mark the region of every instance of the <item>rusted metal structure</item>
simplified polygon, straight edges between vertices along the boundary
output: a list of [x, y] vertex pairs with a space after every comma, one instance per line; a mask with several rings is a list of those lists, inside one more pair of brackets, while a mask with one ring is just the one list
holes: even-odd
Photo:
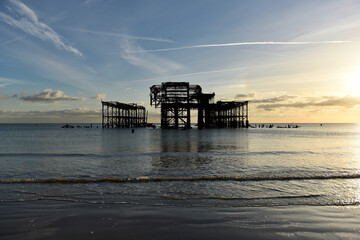
[[219, 101], [215, 104], [214, 101], [215, 93], [203, 93], [202, 88], [198, 85], [192, 85], [187, 82], [165, 82], [160, 85], [153, 85], [150, 89], [150, 105], [153, 105], [157, 108], [161, 107], [161, 128], [191, 128], [190, 110], [194, 109], [198, 110], [198, 128], [228, 128], [247, 127], [249, 126], [248, 115], [248, 101], [243, 102], [235, 101], [225, 102]]
[[147, 122], [147, 113], [145, 107], [134, 104], [136, 103], [131, 104], [127, 104], [114, 101], [102, 101], [102, 128], [126, 128], [145, 127]]

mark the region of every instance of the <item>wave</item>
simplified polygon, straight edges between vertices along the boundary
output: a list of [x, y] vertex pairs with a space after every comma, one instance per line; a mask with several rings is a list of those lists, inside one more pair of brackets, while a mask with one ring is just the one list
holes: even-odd
[[296, 195], [282, 196], [264, 197], [225, 197], [221, 196], [217, 197], [213, 197], [210, 199], [223, 200], [258, 200], [277, 199], [289, 199], [308, 198], [313, 198], [322, 197], [326, 195], [314, 194], [310, 194], [312, 195]]
[[[207, 199], [222, 200], [228, 200], [230, 201], [229, 205], [217, 205], [216, 203], [182, 202], [161, 202], [157, 201], [153, 202], [149, 201], [144, 201], [132, 200], [128, 199], [124, 201], [115, 201], [110, 199], [106, 200], [87, 199], [83, 199], [68, 197], [37, 197], [31, 198], [9, 199], [0, 199], [0, 203], [4, 204], [11, 203], [37, 202], [40, 201], [56, 201], [60, 202], [83, 203], [87, 204], [108, 205], [130, 205], [153, 206], [176, 206], [199, 207], [205, 207], [203, 206], [214, 207], [228, 208], [237, 207], [235, 208], [244, 207], [265, 207], [288, 206], [338, 206], [342, 207], [353, 206], [359, 206], [360, 202], [358, 201], [347, 202], [335, 201], [309, 201], [305, 202], [301, 201], [289, 202], [285, 201], [277, 202], [263, 202], [267, 200], [282, 199], [297, 199], [306, 198], [304, 199], [322, 197], [322, 195], [305, 195], [303, 196], [288, 196], [270, 197], [248, 198], [231, 198], [219, 197], [209, 198]], [[231, 200], [235, 200], [237, 204], [231, 204]]]
[[120, 153], [100, 154], [95, 154], [97, 153], [92, 154], [74, 153], [30, 153], [32, 152], [26, 153], [0, 153], [0, 157], [80, 157], [99, 158], [122, 157], [130, 157], [153, 156], [190, 156], [195, 155], [211, 156], [211, 157], [220, 155], [221, 156], [240, 156], [263, 155], [291, 155], [304, 154], [315, 155], [319, 153], [311, 151], [257, 151], [255, 152], [234, 152], [230, 153], [224, 152], [156, 152], [142, 153], [124, 152]]
[[223, 175], [201, 176], [168, 176], [162, 177], [158, 176], [148, 177], [138, 177], [120, 178], [114, 177], [92, 178], [40, 178], [18, 179], [0, 179], [0, 184], [16, 184], [39, 183], [52, 184], [50, 183], [69, 184], [76, 184], [99, 183], [138, 183], [157, 182], [182, 181], [186, 182], [203, 181], [236, 181], [240, 182], [253, 181], [284, 181], [299, 180], [297, 181], [306, 180], [320, 180], [343, 179], [360, 179], [360, 173], [354, 173], [350, 174], [334, 174], [304, 175], [306, 176], [298, 175], [299, 176], [292, 175], [286, 176], [282, 175], [278, 176], [277, 175], [265, 176], [231, 176]]
[[0, 153], [0, 157], [107, 157], [111, 155], [104, 155], [90, 154], [72, 153]]

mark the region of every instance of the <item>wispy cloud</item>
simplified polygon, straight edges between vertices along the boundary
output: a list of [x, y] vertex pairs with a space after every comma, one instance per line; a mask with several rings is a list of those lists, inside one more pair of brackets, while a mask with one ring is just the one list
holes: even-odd
[[86, 0], [81, 4], [85, 5], [89, 5], [93, 3], [99, 1], [97, 0]]
[[330, 96], [326, 96], [314, 98], [312, 98], [312, 101], [295, 102], [285, 103], [263, 104], [257, 106], [258, 109], [263, 109], [267, 111], [271, 111], [276, 109], [279, 108], [297, 108], [318, 107], [342, 107], [351, 108], [360, 105], [360, 97], [357, 97], [348, 95], [343, 97]]
[[240, 42], [232, 43], [210, 44], [194, 45], [179, 47], [171, 48], [155, 49], [151, 49], [137, 50], [132, 52], [132, 53], [151, 52], [159, 52], [172, 51], [188, 49], [201, 48], [225, 47], [243, 46], [246, 45], [304, 45], [325, 44], [340, 44], [349, 43], [352, 41], [329, 41], [307, 42], [279, 42], [270, 41], [266, 42]]
[[74, 122], [78, 123], [85, 122], [93, 123], [101, 121], [101, 112], [99, 109], [95, 110], [84, 108], [78, 108], [76, 109], [70, 109], [47, 111], [26, 111], [4, 110], [0, 110], [0, 122], [24, 123], [39, 122], [56, 122], [60, 123], [69, 122]]
[[135, 36], [125, 34], [109, 32], [97, 31], [84, 29], [71, 27], [60, 27], [67, 30], [68, 30], [85, 33], [96, 34], [94, 35], [111, 36], [118, 37], [127, 39], [144, 40], [148, 41], [165, 42], [170, 42], [168, 43], [174, 42], [170, 39], [158, 38], [151, 37]]
[[95, 96], [91, 97], [91, 99], [95, 99], [99, 100], [104, 99], [106, 98], [106, 94], [102, 93], [99, 94]]
[[12, 98], [10, 96], [2, 94], [0, 94], [0, 99], [7, 99]]
[[0, 77], [0, 87], [5, 87], [9, 85], [17, 84], [22, 83], [22, 81], [8, 78], [4, 78]]
[[149, 70], [154, 73], [161, 74], [166, 74], [172, 71], [182, 69], [183, 66], [173, 61], [154, 55], [150, 53], [131, 53], [137, 50], [141, 51], [143, 49], [139, 46], [135, 45], [127, 40], [123, 40], [121, 46], [123, 51], [121, 53], [122, 58], [126, 60], [129, 63], [137, 67], [143, 68]]
[[206, 74], [210, 74], [219, 73], [236, 71], [253, 68], [259, 68], [275, 66], [283, 64], [268, 64], [266, 65], [249, 66], [245, 66], [236, 68], [222, 69], [209, 71], [193, 72], [189, 73], [172, 75], [160, 77], [150, 78], [138, 80], [134, 80], [139, 82], [146, 81], [158, 80], [175, 78], [188, 77], [193, 76]]
[[34, 69], [35, 69], [40, 73], [42, 77], [51, 81], [55, 81], [59, 82], [82, 89], [93, 90], [99, 90], [95, 85], [100, 83], [95, 80], [94, 70], [88, 67], [81, 62], [65, 61], [54, 54], [53, 53], [30, 44], [33, 48], [30, 48], [29, 51], [25, 51], [16, 49], [12, 49], [13, 54], [19, 59], [24, 62], [29, 66]]
[[18, 37], [16, 38], [15, 38], [11, 40], [6, 41], [2, 43], [0, 43], [0, 46], [3, 46], [9, 44], [13, 42], [15, 42], [24, 38], [25, 37]]
[[253, 98], [255, 95], [255, 93], [245, 93], [243, 94], [238, 94], [234, 97], [237, 98]]
[[66, 50], [67, 51], [73, 53], [78, 56], [82, 56], [82, 53], [77, 49], [71, 46], [67, 41], [67, 40], [54, 31], [51, 27], [40, 21], [34, 11], [21, 2], [14, 0], [9, 1], [11, 6], [8, 7], [9, 11], [9, 15], [1, 11], [0, 12], [0, 20], [3, 21], [11, 26], [22, 30], [28, 34], [36, 37], [41, 39], [41, 40], [50, 42], [54, 44], [57, 48]]
[[78, 101], [85, 100], [85, 98], [71, 97], [64, 94], [65, 93], [59, 90], [55, 91], [50, 89], [46, 89], [39, 93], [34, 93], [36, 94], [21, 97], [20, 99], [24, 101], [35, 102], [54, 103], [60, 101]]
[[250, 101], [253, 103], [275, 103], [279, 102], [288, 101], [288, 100], [296, 98], [296, 96], [283, 95], [281, 96], [276, 97], [261, 99], [256, 99]]
[[315, 39], [319, 37], [325, 38], [327, 37], [328, 38], [335, 35], [341, 36], [346, 35], [343, 33], [350, 30], [355, 31], [357, 31], [360, 26], [360, 22], [358, 18], [358, 14], [356, 10], [356, 14], [352, 16], [351, 15], [345, 18], [339, 19], [341, 20], [336, 20], [333, 22], [328, 22], [328, 24], [326, 27], [316, 28], [311, 31], [299, 36], [292, 40], [295, 41], [301, 41], [309, 39]]

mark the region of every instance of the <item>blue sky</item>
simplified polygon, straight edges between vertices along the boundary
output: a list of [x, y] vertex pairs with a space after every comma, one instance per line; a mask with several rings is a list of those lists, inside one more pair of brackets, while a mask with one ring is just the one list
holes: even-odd
[[202, 86], [204, 92], [216, 92], [216, 100], [250, 100], [250, 122], [360, 122], [360, 1], [209, 1], [126, 1], [96, 0], [66, 1], [44, 0], [2, 0], [0, 6], [0, 122], [101, 122], [100, 99], [127, 102], [135, 102], [145, 105], [149, 110], [150, 121], [159, 122], [159, 112], [149, 106], [149, 86], [167, 81], [185, 81]]

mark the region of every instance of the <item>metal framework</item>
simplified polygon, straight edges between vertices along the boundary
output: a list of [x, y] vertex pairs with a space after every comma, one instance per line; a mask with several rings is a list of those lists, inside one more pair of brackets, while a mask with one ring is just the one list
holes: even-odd
[[198, 85], [191, 85], [187, 82], [167, 82], [160, 85], [153, 85], [150, 89], [150, 104], [155, 106], [156, 108], [161, 107], [161, 128], [190, 128], [191, 121], [190, 116], [190, 112], [191, 108], [198, 108], [196, 107], [198, 104], [202, 94], [202, 88]]
[[204, 109], [205, 115], [201, 124], [204, 124], [206, 128], [249, 128], [248, 113], [248, 101], [241, 102], [237, 101], [219, 101], [215, 104], [210, 104]]
[[248, 101], [242, 102], [237, 101], [225, 102], [219, 101], [214, 104], [214, 99], [215, 93], [202, 93], [202, 88], [198, 85], [191, 85], [187, 82], [165, 82], [160, 85], [153, 85], [150, 89], [150, 106], [154, 105], [157, 108], [161, 107], [161, 128], [191, 128], [190, 109], [198, 109], [198, 128], [228, 128], [247, 127], [249, 126], [248, 115]]
[[134, 104], [136, 103], [131, 104], [127, 104], [114, 101], [110, 101], [108, 102], [102, 101], [102, 128], [126, 128], [145, 127], [147, 122], [147, 113], [145, 107]]

